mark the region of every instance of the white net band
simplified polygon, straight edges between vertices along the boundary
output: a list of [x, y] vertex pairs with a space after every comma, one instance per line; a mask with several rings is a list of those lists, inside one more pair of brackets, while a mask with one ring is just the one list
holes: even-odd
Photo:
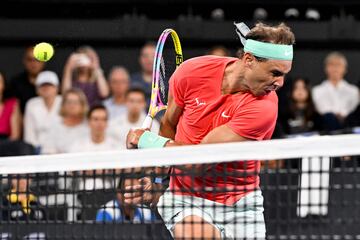
[[129, 150], [66, 154], [43, 155], [12, 157], [0, 157], [0, 174], [13, 174], [50, 172], [67, 171], [75, 171], [97, 169], [119, 169], [139, 167], [148, 167], [174, 165], [211, 163], [224, 162], [254, 160], [291, 159], [295, 158], [320, 156], [333, 157], [353, 155], [360, 155], [360, 135], [355, 134], [328, 136], [319, 136], [289, 139], [263, 141], [261, 142], [248, 142], [185, 146], [161, 149]]

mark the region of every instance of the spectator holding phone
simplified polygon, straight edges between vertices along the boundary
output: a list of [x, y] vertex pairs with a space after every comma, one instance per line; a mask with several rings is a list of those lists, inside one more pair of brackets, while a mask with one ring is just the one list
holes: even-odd
[[94, 49], [88, 46], [84, 46], [79, 48], [76, 52], [72, 53], [65, 64], [62, 82], [62, 91], [64, 92], [69, 89], [74, 88], [81, 89], [84, 93], [90, 106], [92, 106], [100, 102], [109, 95], [109, 87], [106, 81], [106, 79], [100, 66], [99, 58], [97, 54]]

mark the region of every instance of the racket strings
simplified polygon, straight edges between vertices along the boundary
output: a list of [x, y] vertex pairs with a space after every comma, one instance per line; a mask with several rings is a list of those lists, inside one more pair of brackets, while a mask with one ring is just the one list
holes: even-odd
[[159, 97], [161, 101], [164, 105], [167, 105], [169, 88], [169, 81], [173, 73], [175, 72], [176, 68], [176, 55], [172, 38], [169, 35], [165, 43], [162, 54], [162, 58], [160, 60], [159, 68], [160, 66], [159, 87], [160, 89], [159, 94], [160, 92]]

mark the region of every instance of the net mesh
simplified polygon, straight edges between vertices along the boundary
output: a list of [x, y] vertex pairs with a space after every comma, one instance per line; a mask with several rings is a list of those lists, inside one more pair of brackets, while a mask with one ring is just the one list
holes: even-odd
[[[360, 239], [360, 184], [360, 135], [343, 135], [330, 137], [315, 137], [248, 143], [238, 143], [180, 147], [163, 149], [121, 151], [40, 156], [4, 157], [0, 159], [1, 182], [0, 186], [1, 202], [1, 212], [0, 233], [1, 239], [174, 239], [211, 239], [217, 236], [224, 239], [267, 239]], [[261, 181], [258, 188], [256, 182], [258, 177]], [[253, 161], [259, 168], [250, 166]], [[172, 166], [162, 168], [160, 172], [158, 166]]]

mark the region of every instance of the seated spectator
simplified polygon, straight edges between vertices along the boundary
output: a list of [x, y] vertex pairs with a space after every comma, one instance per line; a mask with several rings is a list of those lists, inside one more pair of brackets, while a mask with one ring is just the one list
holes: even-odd
[[[345, 127], [360, 127], [360, 103], [359, 103], [356, 109], [348, 115], [345, 121]], [[359, 92], [359, 96], [360, 94], [360, 80], [357, 84], [357, 85]]]
[[58, 94], [59, 79], [55, 72], [49, 71], [42, 71], [38, 76], [36, 82], [37, 92], [39, 96], [31, 99], [27, 102], [25, 110], [24, 123], [24, 140], [39, 149], [39, 153], [47, 138], [46, 136], [55, 125], [60, 122], [60, 116], [59, 114], [61, 102], [61, 98]]
[[320, 115], [316, 111], [312, 99], [311, 94], [311, 90], [308, 81], [302, 78], [296, 78], [293, 82], [286, 106], [282, 109], [280, 105], [279, 121], [285, 134], [296, 134], [316, 131], [320, 131], [322, 127], [321, 119]]
[[6, 83], [4, 76], [1, 72], [0, 74], [0, 141], [5, 139], [12, 140], [18, 140], [21, 135], [21, 115], [19, 106], [17, 98], [10, 97], [7, 90]]
[[143, 91], [145, 91], [146, 100], [146, 104], [148, 105], [150, 104], [151, 92], [152, 77], [153, 71], [153, 65], [155, 54], [156, 44], [153, 42], [147, 42], [141, 49], [139, 59], [140, 69], [141, 67], [140, 71], [131, 75], [131, 87], [135, 87], [143, 89]]
[[33, 46], [26, 48], [23, 58], [23, 64], [25, 68], [24, 71], [12, 78], [10, 82], [10, 85], [12, 92], [17, 99], [19, 99], [21, 113], [24, 113], [26, 104], [29, 99], [37, 96], [36, 91], [35, 83], [37, 76], [45, 67], [45, 63], [39, 61], [34, 57], [33, 52]]
[[[126, 97], [126, 102], [127, 112], [121, 116], [112, 120], [111, 121], [109, 127], [109, 133], [116, 141], [118, 143], [122, 144], [122, 146], [126, 147], [126, 138], [128, 131], [132, 128], [141, 127], [144, 120], [146, 116], [145, 111], [146, 104], [145, 99], [145, 94], [143, 90], [139, 88], [132, 88], [127, 92]], [[153, 119], [151, 131], [158, 133], [159, 129], [159, 124], [156, 119]]]
[[83, 137], [88, 135], [88, 129], [85, 118], [88, 108], [88, 106], [86, 98], [82, 91], [78, 89], [70, 89], [63, 93], [62, 102], [60, 108], [60, 113], [61, 119], [58, 123], [53, 125], [51, 130], [46, 141], [43, 148], [42, 153], [50, 154], [57, 153], [68, 153], [72, 145], [79, 139]]
[[327, 80], [324, 81], [319, 85], [313, 88], [313, 98], [317, 111], [323, 116], [324, 122], [324, 126], [326, 130], [336, 130], [342, 128], [344, 120], [348, 115], [351, 112], [355, 109], [359, 102], [359, 93], [355, 85], [350, 84], [344, 79], [347, 69], [347, 61], [344, 55], [338, 52], [332, 52], [325, 58], [325, 72], [327, 76]]
[[[92, 107], [89, 111], [87, 115], [88, 124], [90, 131], [90, 136], [84, 136], [73, 144], [70, 151], [73, 152], [92, 152], [99, 151], [114, 150], [119, 149], [111, 138], [106, 135], [107, 124], [108, 120], [108, 115], [107, 111], [105, 107], [101, 105], [97, 105]], [[79, 188], [82, 190], [87, 190], [109, 188], [111, 187], [111, 182], [104, 178], [103, 175], [107, 171], [99, 169], [95, 171], [92, 170], [86, 171], [81, 174], [82, 178], [84, 175], [90, 176], [87, 178], [83, 178], [79, 181]]]
[[217, 56], [228, 57], [230, 56], [230, 52], [226, 47], [219, 45], [212, 47], [207, 53], [207, 55], [213, 55]]
[[37, 221], [46, 220], [46, 214], [44, 210], [39, 203], [36, 196], [31, 192], [29, 190], [29, 186], [31, 182], [31, 178], [27, 178], [24, 176], [17, 176], [13, 175], [10, 177], [11, 181], [11, 189], [9, 193], [3, 198], [2, 207], [2, 221]]
[[129, 83], [130, 79], [128, 71], [124, 67], [120, 66], [116, 66], [111, 69], [111, 70], [109, 74], [109, 78], [108, 78], [110, 86], [111, 93], [111, 97], [110, 97], [103, 102], [104, 105], [107, 109], [109, 115], [109, 119], [112, 119], [121, 115], [125, 113], [126, 111], [125, 100], [125, 96], [127, 91], [129, 87]]
[[125, 204], [124, 200], [125, 186], [132, 186], [136, 184], [133, 182], [138, 182], [139, 180], [131, 178], [126, 178], [120, 180], [118, 188], [119, 192], [117, 194], [117, 199], [111, 201], [107, 203], [97, 212], [96, 219], [97, 222], [117, 222], [146, 223], [155, 222], [156, 218], [155, 214], [150, 209], [146, 208], [137, 207], [133, 205]]
[[72, 88], [77, 88], [82, 90], [85, 94], [88, 102], [90, 106], [100, 103], [101, 101], [109, 95], [109, 88], [100, 65], [99, 58], [95, 50], [87, 46], [79, 48], [75, 53], [72, 53], [65, 64], [62, 82], [62, 92]]

